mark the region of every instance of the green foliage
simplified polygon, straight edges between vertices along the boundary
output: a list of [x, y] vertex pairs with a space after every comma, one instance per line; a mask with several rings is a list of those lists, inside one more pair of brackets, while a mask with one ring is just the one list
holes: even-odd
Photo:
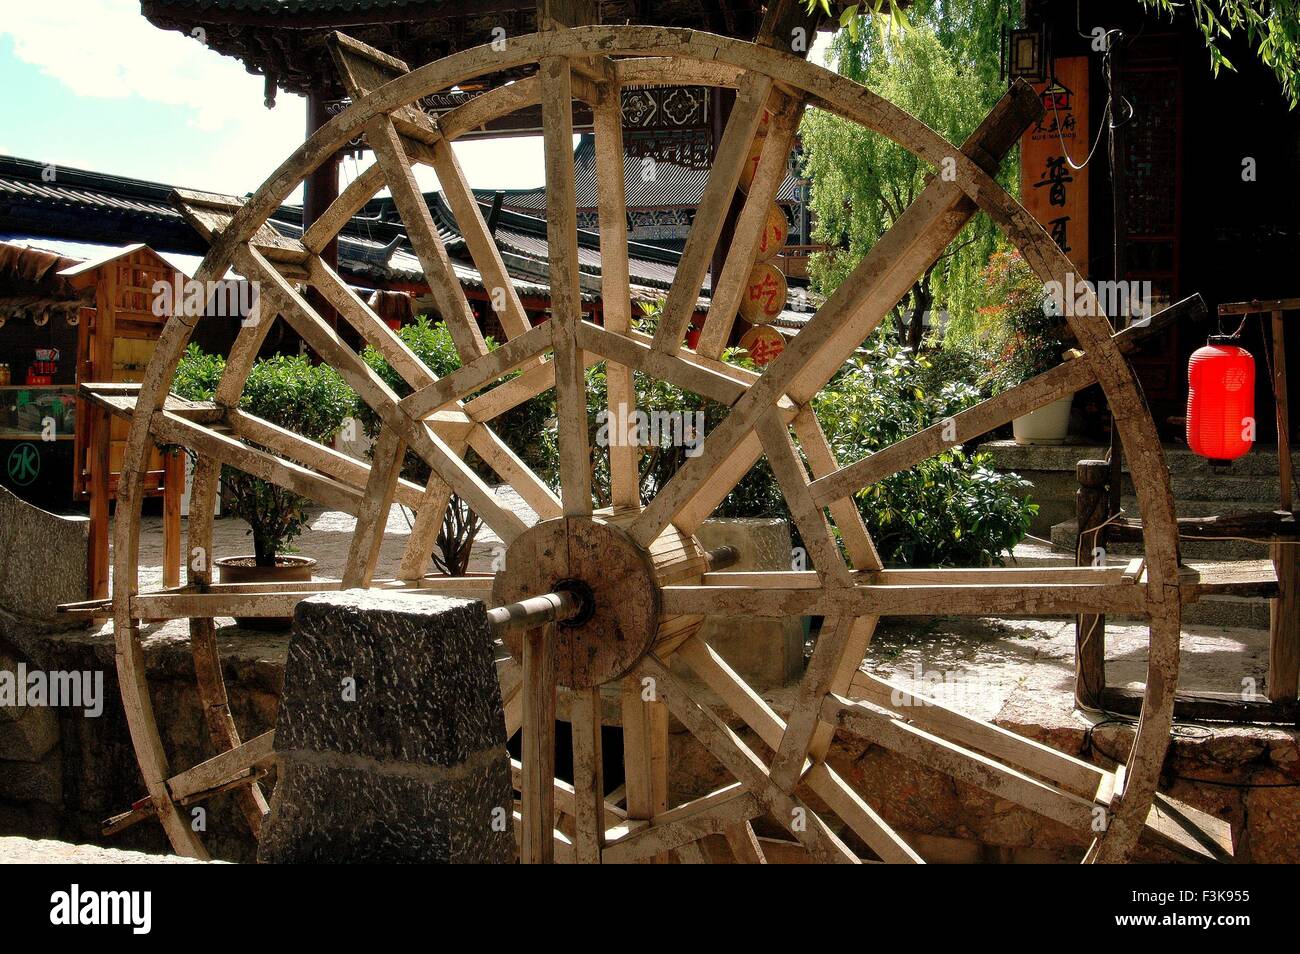
[[[549, 393], [524, 403], [495, 419], [493, 426], [504, 442], [530, 466], [546, 479], [554, 481], [554, 458], [537, 436], [546, 430], [545, 422], [554, 414], [553, 398]], [[399, 329], [398, 336], [435, 376], [441, 378], [460, 368], [461, 361], [445, 322], [432, 322], [425, 314]], [[363, 360], [402, 398], [413, 390], [393, 367], [370, 345], [362, 353]], [[403, 476], [420, 483], [426, 482], [430, 472], [428, 465], [412, 452], [408, 451], [403, 470]], [[381, 422], [373, 409], [358, 399], [353, 412], [369, 436], [376, 436]], [[471, 450], [466, 459], [486, 478], [490, 472]], [[499, 343], [489, 337], [486, 342], [490, 350], [495, 350]]]
[[[554, 453], [554, 433], [547, 434], [546, 421], [554, 415], [553, 392], [547, 392], [512, 409], [494, 420], [493, 427], [501, 438], [528, 466], [553, 485], [557, 484], [558, 455]], [[449, 575], [463, 575], [467, 572], [474, 542], [482, 525], [481, 519], [459, 495], [451, 494], [432, 556], [436, 569]], [[433, 374], [441, 378], [461, 367], [461, 360], [445, 322], [431, 322], [425, 314], [398, 330], [399, 337]], [[402, 398], [413, 389], [376, 349], [368, 345], [362, 354], [364, 361]], [[428, 480], [431, 468], [421, 457], [408, 450], [403, 463], [403, 476], [420, 484]], [[375, 411], [358, 398], [353, 412], [368, 436], [377, 436], [381, 423]], [[487, 480], [495, 483], [495, 475], [472, 450], [467, 450], [465, 461]], [[495, 350], [499, 343], [489, 337], [486, 342], [490, 350]]]
[[1188, 9], [1207, 46], [1212, 73], [1217, 76], [1220, 68], [1235, 69], [1218, 45], [1233, 35], [1244, 35], [1261, 61], [1274, 72], [1292, 109], [1300, 102], [1300, 6], [1293, 0], [1139, 0], [1145, 8], [1167, 15], [1171, 19], [1179, 10]]
[[[1145, 9], [1172, 17], [1187, 10], [1205, 41], [1213, 74], [1217, 76], [1221, 68], [1235, 69], [1219, 45], [1234, 35], [1244, 35], [1262, 63], [1273, 71], [1292, 108], [1300, 102], [1300, 7], [1292, 0], [1138, 0]], [[943, 11], [939, 20], [946, 23], [954, 35], [962, 35], [979, 48], [987, 48], [991, 37], [994, 50], [1003, 25], [1015, 23], [1017, 5], [1000, 0], [976, 0], [966, 3], [937, 0], [918, 0], [909, 7], [914, 18], [919, 11]], [[901, 5], [890, 0], [871, 0], [850, 4], [821, 0], [804, 0], [809, 12], [819, 9], [837, 19], [855, 41], [860, 34], [860, 18], [869, 16], [879, 31], [907, 28]]]
[[1000, 251], [993, 255], [983, 273], [984, 304], [981, 310], [979, 345], [986, 356], [992, 389], [995, 393], [1014, 386], [1059, 364], [1065, 351], [1072, 346], [1073, 340], [1065, 321], [1054, 309], [1044, 308], [1045, 296], [1042, 283], [1018, 251]]
[[[829, 295], [902, 214], [935, 170], [926, 162], [881, 135], [823, 111], [810, 110], [801, 124], [805, 174], [811, 181], [810, 206], [817, 220], [813, 240], [829, 245], [828, 251], [814, 255], [809, 268], [816, 288]], [[998, 46], [995, 38], [986, 50], [973, 47], [968, 37], [934, 12], [947, 10], [943, 4], [931, 4], [911, 11], [912, 25], [907, 30], [840, 32], [832, 39], [830, 57], [839, 73], [864, 84], [958, 145], [975, 128], [1005, 89], [997, 77]], [[958, 315], [971, 315], [978, 306], [978, 273], [995, 247], [996, 229], [982, 213], [971, 220], [932, 267], [919, 278], [896, 317], [901, 341], [916, 347], [920, 342], [920, 317], [936, 305]], [[1006, 162], [998, 177], [1006, 187], [1014, 187], [1014, 161]]]
[[[956, 446], [903, 472], [892, 474], [854, 496], [883, 561], [911, 566], [986, 565], [997, 562], [1023, 538], [1038, 507], [1028, 499], [1029, 484], [1014, 474], [1000, 474], [992, 468], [988, 456]], [[932, 376], [926, 360], [878, 335], [863, 353], [858, 354], [814, 400], [814, 409], [839, 460], [857, 460], [977, 403], [981, 395], [970, 381], [947, 379], [935, 390], [927, 390], [927, 382]]]
[[[985, 455], [968, 453], [958, 446], [912, 469], [889, 477], [854, 498], [886, 561], [916, 566], [986, 565], [996, 561], [1022, 539], [1037, 508], [1027, 498], [1028, 484], [1016, 476], [995, 473]], [[982, 395], [971, 382], [975, 362], [954, 357], [950, 364], [937, 368], [883, 336], [876, 336], [867, 351], [854, 358], [814, 400], [814, 408], [834, 449], [842, 460], [856, 460], [977, 402]], [[719, 517], [788, 517], [784, 499], [765, 459], [760, 460], [714, 512]], [[647, 412], [704, 412], [704, 440], [724, 419], [727, 408], [637, 373], [634, 377], [638, 409]], [[649, 501], [690, 458], [685, 447], [680, 445], [641, 447], [639, 462], [641, 499]], [[597, 366], [587, 371], [588, 416], [592, 449], [601, 447], [599, 423], [607, 402], [604, 368]], [[597, 507], [609, 504], [608, 454], [593, 453], [593, 493]], [[731, 363], [747, 364], [740, 351], [723, 355]]]
[[[306, 357], [278, 355], [254, 362], [241, 397], [239, 408], [314, 441], [328, 443], [353, 409], [354, 395], [333, 367], [312, 365]], [[258, 566], [274, 566], [274, 557], [305, 529], [307, 499], [231, 467], [223, 467], [222, 478], [224, 497], [231, 512], [249, 523]], [[172, 388], [179, 396], [193, 400], [211, 400], [226, 365], [223, 357], [207, 354], [191, 343], [178, 366]]]

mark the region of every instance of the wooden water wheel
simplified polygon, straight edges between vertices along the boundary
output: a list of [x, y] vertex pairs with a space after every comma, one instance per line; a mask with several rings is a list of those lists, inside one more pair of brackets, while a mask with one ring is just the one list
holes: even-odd
[[[268, 807], [253, 770], [271, 755], [270, 733], [244, 741], [228, 710], [213, 617], [285, 614], [310, 592], [365, 585], [480, 597], [495, 605], [576, 581], [592, 594], [590, 619], [519, 633], [501, 676], [508, 734], [524, 731], [523, 758], [516, 768], [523, 859], [591, 862], [700, 857], [700, 838], [721, 832], [741, 860], [764, 860], [751, 821], [766, 815], [818, 861], [858, 862], [848, 831], [883, 861], [920, 862], [917, 852], [825, 761], [835, 732], [850, 732], [1077, 829], [1091, 841], [1085, 861], [1122, 861], [1143, 833], [1203, 856], [1212, 821], [1156, 793], [1170, 731], [1183, 600], [1171, 491], [1155, 429], [1124, 352], [1170, 317], [1114, 335], [1105, 317], [1070, 317], [1082, 356], [855, 463], [838, 462], [809, 403], [978, 209], [991, 216], [1044, 281], [1064, 281], [1072, 266], [1042, 229], [991, 177], [1001, 158], [1042, 110], [1026, 86], [1014, 86], [959, 148], [868, 89], [770, 45], [666, 28], [588, 26], [553, 29], [458, 53], [416, 69], [336, 35], [334, 53], [354, 101], [300, 146], [247, 201], [183, 192], [177, 200], [211, 246], [196, 279], [220, 279], [232, 267], [260, 285], [263, 320], [242, 327], [213, 402], [196, 404], [167, 393], [196, 318], [172, 317], [138, 391], [91, 388], [94, 398], [132, 418], [117, 507], [112, 605], [121, 689], [148, 795], [128, 816], [156, 816], [179, 853], [205, 855], [180, 806], [233, 788], [255, 833]], [[1096, 382], [1114, 410], [1146, 525], [1145, 559], [1122, 568], [884, 570], [851, 495], [890, 474]], [[1088, 614], [1138, 613], [1150, 620], [1150, 655], [1143, 715], [1125, 765], [1111, 772], [938, 705], [900, 705], [889, 685], [858, 669], [881, 616]], [[761, 375], [720, 359], [804, 106], [816, 106], [874, 130], [952, 175], [938, 176]], [[137, 576], [143, 467], [153, 443], [180, 444], [197, 453], [187, 552], [211, 552], [213, 501], [221, 465], [235, 466], [358, 518], [343, 580], [282, 586], [213, 583], [209, 561], [195, 563], [183, 588], [141, 594]], [[633, 329], [629, 303], [620, 86], [678, 82], [733, 87], [738, 94], [658, 326], [652, 337]], [[552, 319], [531, 327], [450, 143], [494, 117], [540, 103], [544, 117]], [[319, 256], [343, 224], [383, 187], [389, 188], [464, 365], [438, 380]], [[636, 371], [729, 406], [729, 414], [651, 501], [640, 501], [634, 447], [609, 448], [613, 510], [593, 513], [589, 440], [583, 368], [604, 363], [611, 405], [632, 406]], [[278, 315], [343, 376], [383, 421], [370, 467], [238, 410], [240, 394], [257, 349]], [[710, 571], [693, 532], [763, 455], [771, 465], [815, 570], [765, 573]], [[697, 635], [702, 616], [823, 616], [825, 621], [788, 717], [778, 714]], [[182, 772], [168, 764], [150, 703], [137, 620], [189, 617], [198, 684], [217, 757]], [[604, 326], [581, 317], [570, 106], [575, 97], [593, 108], [598, 171]], [[411, 172], [415, 162], [432, 165], [486, 286], [501, 290], [506, 343], [489, 353]], [[505, 571], [493, 578], [429, 576], [431, 545], [452, 492], [467, 501], [508, 546]], [[299, 240], [276, 233], [267, 218], [317, 166], [363, 135], [377, 159]], [[562, 466], [558, 495], [515, 456], [492, 428], [498, 415], [553, 386]], [[670, 713], [734, 776], [735, 784], [679, 806], [667, 804], [665, 756]], [[763, 141], [697, 349], [682, 343], [723, 222], [756, 139]], [[624, 731], [625, 790], [616, 797], [604, 791], [599, 743], [601, 688], [617, 687]], [[308, 303], [309, 286], [398, 370], [414, 391], [400, 400]], [[524, 79], [487, 91], [434, 121], [415, 105], [424, 96], [504, 69], [530, 71]], [[556, 683], [571, 695], [575, 777], [571, 787], [552, 777]], [[381, 574], [376, 565], [392, 501], [414, 508], [416, 520], [401, 565]], [[470, 447], [540, 515], [531, 529], [464, 463]], [[427, 487], [399, 479], [408, 447], [433, 468]], [[670, 656], [682, 661], [712, 695], [669, 670]], [[764, 744], [756, 750], [731, 727], [740, 721]], [[554, 827], [553, 810], [571, 817], [565, 836]]]

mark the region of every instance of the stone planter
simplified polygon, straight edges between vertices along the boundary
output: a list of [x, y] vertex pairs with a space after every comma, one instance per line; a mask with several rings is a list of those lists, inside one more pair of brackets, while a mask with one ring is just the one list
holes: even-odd
[[[216, 561], [219, 583], [277, 583], [310, 582], [317, 560], [307, 557], [277, 554], [275, 567], [257, 566], [253, 554], [222, 558]], [[292, 623], [292, 617], [245, 617], [236, 619], [236, 623], [243, 628], [264, 631], [280, 631], [289, 629]]]
[[1019, 445], [1059, 445], [1065, 443], [1068, 434], [1070, 413], [1074, 398], [1070, 395], [1014, 419], [1012, 423], [1014, 439]]

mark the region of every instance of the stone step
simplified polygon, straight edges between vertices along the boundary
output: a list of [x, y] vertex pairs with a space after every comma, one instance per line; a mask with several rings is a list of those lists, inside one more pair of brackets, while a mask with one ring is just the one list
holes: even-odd
[[[992, 455], [997, 469], [1067, 471], [1074, 474], [1078, 460], [1105, 458], [1107, 451], [1105, 446], [1072, 444], [1051, 446], [1041, 445], [1018, 445], [1012, 440], [998, 440], [981, 444], [979, 449]], [[1278, 454], [1275, 446], [1262, 446], [1223, 467], [1214, 466], [1184, 446], [1164, 445], [1165, 457], [1171, 475], [1203, 478], [1249, 477], [1276, 478], [1278, 471]], [[1300, 450], [1294, 450], [1292, 456], [1295, 469], [1300, 473]]]
[[[1268, 558], [1269, 554], [1268, 545], [1242, 540], [1198, 540], [1184, 539], [1181, 548], [1184, 559], [1205, 560], [1252, 560]], [[1077, 542], [1077, 529], [1075, 520], [1068, 520], [1052, 526], [1051, 539], [1053, 546], [1070, 554], [1074, 553]], [[1123, 544], [1115, 543], [1109, 548], [1116, 554], [1129, 556], [1138, 555], [1143, 551], [1138, 544]], [[1182, 514], [1188, 516], [1195, 516], [1199, 514]]]
[[[1195, 603], [1183, 606], [1183, 623], [1267, 630], [1270, 624], [1269, 603], [1264, 600], [1217, 594], [1206, 596]], [[1073, 566], [1077, 534], [1073, 520], [1053, 527], [1051, 546], [1039, 540], [1027, 540], [1017, 547], [1008, 565], [1031, 566]], [[1267, 548], [1259, 547], [1257, 552], [1237, 551], [1238, 541], [1184, 541], [1182, 551], [1184, 559], [1228, 560], [1233, 559], [1259, 559], [1267, 556]], [[1116, 545], [1107, 552], [1107, 565], [1123, 565], [1142, 551], [1135, 545]], [[1243, 548], [1256, 546], [1242, 543]]]
[[[1257, 512], [1270, 512], [1278, 508], [1280, 501], [1261, 498], [1251, 499], [1199, 499], [1183, 498], [1175, 496], [1175, 510], [1179, 517], [1196, 517]], [[1140, 510], [1137, 496], [1121, 496], [1121, 505], [1126, 513], [1139, 516]]]

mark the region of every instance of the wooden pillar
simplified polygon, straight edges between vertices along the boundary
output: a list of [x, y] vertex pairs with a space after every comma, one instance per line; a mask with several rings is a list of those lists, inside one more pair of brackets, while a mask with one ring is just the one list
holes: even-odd
[[[726, 215], [710, 264], [710, 283], [711, 291], [716, 288], [726, 262], [727, 254], [733, 242], [736, 221], [745, 196], [737, 192]], [[710, 115], [712, 151], [715, 156], [721, 141], [736, 98], [736, 91], [728, 88], [714, 87], [709, 92], [711, 103]], [[730, 342], [724, 342], [724, 347]]]
[[521, 799], [522, 825], [520, 859], [522, 863], [542, 864], [554, 862], [554, 792], [555, 758], [556, 677], [555, 672], [555, 622], [528, 630], [525, 636], [522, 655], [523, 687], [523, 717], [521, 747], [522, 774]]
[[[1279, 584], [1279, 597], [1270, 600], [1270, 646], [1267, 694], [1272, 702], [1296, 701], [1300, 680], [1300, 562], [1297, 555], [1297, 541], [1291, 540], [1272, 544], [1271, 553]], [[1287, 511], [1295, 511], [1291, 453], [1285, 342], [1282, 311], [1274, 310], [1271, 316], [1273, 363], [1273, 389], [1275, 398], [1281, 508]]]
[[[1094, 549], [1105, 545], [1105, 530], [1100, 528], [1110, 516], [1108, 489], [1111, 466], [1107, 460], [1082, 460], [1077, 465], [1078, 490], [1076, 496], [1078, 539], [1075, 565], [1088, 566], [1094, 562]], [[1101, 709], [1105, 680], [1105, 617], [1101, 615], [1079, 615], [1076, 619], [1076, 674], [1075, 695], [1076, 705], [1086, 709]]]
[[[304, 232], [318, 219], [339, 195], [338, 158], [332, 156], [308, 176], [304, 182], [303, 205], [303, 224]], [[319, 90], [312, 90], [307, 96], [305, 135], [307, 139], [330, 119], [325, 96]], [[333, 328], [338, 329], [338, 315], [332, 306], [313, 287], [308, 289], [307, 300]], [[331, 269], [337, 269], [338, 245], [335, 237], [321, 250], [320, 257]]]
[[181, 498], [183, 493], [186, 455], [182, 450], [163, 452], [163, 529], [164, 537], [163, 560], [163, 587], [178, 587], [181, 581]]
[[89, 510], [88, 583], [88, 597], [92, 599], [106, 598], [109, 593], [109, 498], [110, 434], [111, 420], [106, 410], [83, 398], [79, 403], [79, 410], [89, 414], [89, 435], [87, 457]]
[[[1123, 146], [1123, 118], [1127, 109], [1121, 93], [1119, 74], [1125, 37], [1122, 32], [1112, 36], [1107, 52], [1105, 68], [1108, 72], [1110, 117], [1108, 158], [1112, 192], [1113, 269], [1115, 282], [1124, 281], [1126, 268], [1124, 215], [1126, 194]], [[1115, 418], [1112, 413], [1111, 422], [1109, 464], [1109, 508], [1111, 513], [1118, 513], [1121, 508], [1123, 450]], [[1118, 330], [1128, 325], [1127, 316], [1115, 314], [1112, 318], [1112, 327]]]

